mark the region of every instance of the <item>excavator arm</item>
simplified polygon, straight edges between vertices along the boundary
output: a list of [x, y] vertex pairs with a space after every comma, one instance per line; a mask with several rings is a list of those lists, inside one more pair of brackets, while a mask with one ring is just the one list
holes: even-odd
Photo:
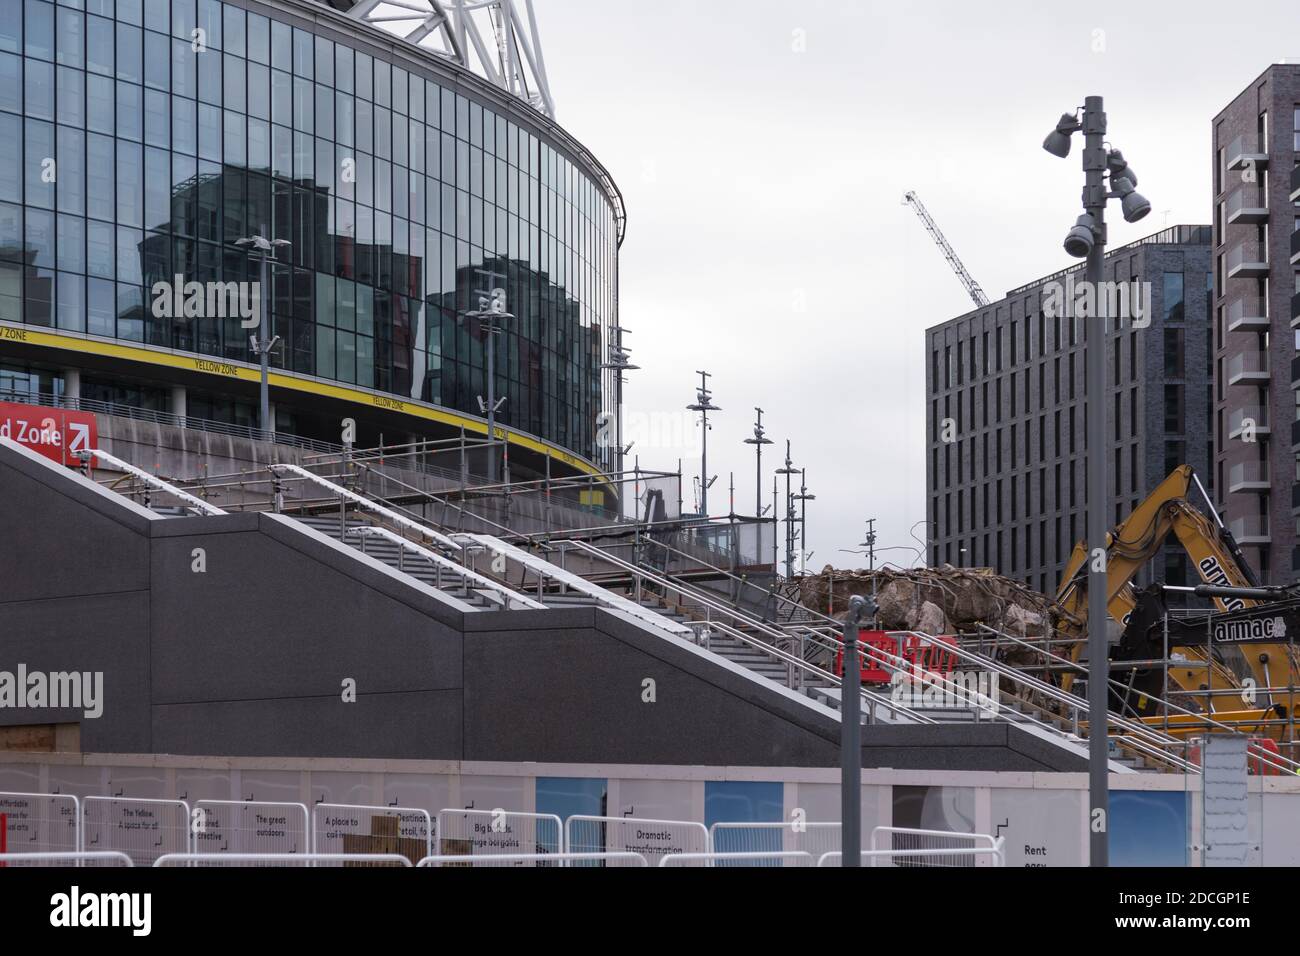
[[[1176, 469], [1107, 536], [1106, 543], [1107, 606], [1112, 618], [1124, 626], [1137, 603], [1130, 583], [1139, 570], [1156, 554], [1172, 532], [1176, 536], [1205, 584], [1234, 587], [1250, 587], [1259, 585], [1231, 535], [1186, 500], [1194, 483], [1199, 486], [1192, 468], [1184, 464]], [[1230, 647], [1216, 656], [1200, 645], [1179, 648], [1189, 664], [1170, 668], [1170, 679], [1186, 692], [1193, 693], [1243, 687], [1243, 679], [1250, 676], [1258, 687], [1296, 682], [1297, 665], [1285, 644], [1253, 645], [1247, 654]], [[1068, 657], [1077, 660], [1086, 636], [1088, 611], [1088, 553], [1085, 542], [1078, 542], [1064, 570], [1055, 605], [1059, 633], [1070, 642]], [[1215, 597], [1221, 611], [1239, 610], [1259, 603], [1246, 597]], [[1242, 700], [1224, 695], [1222, 710], [1241, 714]], [[1061, 682], [1068, 691], [1073, 676], [1066, 674]], [[1206, 697], [1212, 704], [1216, 699], [1212, 694]]]

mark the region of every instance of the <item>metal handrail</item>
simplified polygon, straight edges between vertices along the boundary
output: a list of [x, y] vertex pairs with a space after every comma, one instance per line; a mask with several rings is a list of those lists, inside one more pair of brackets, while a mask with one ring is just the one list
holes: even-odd
[[[428, 561], [440, 570], [446, 570], [459, 577], [468, 584], [473, 583], [498, 595], [502, 601], [505, 609], [510, 610], [515, 603], [527, 609], [547, 610], [546, 605], [534, 600], [450, 559], [406, 539], [383, 527], [367, 526], [353, 529], [350, 533], [364, 540], [371, 536], [378, 536]], [[366, 553], [363, 546], [362, 553]]]
[[[1018, 684], [1040, 692], [1087, 715], [1086, 703], [1055, 686], [1028, 676], [1009, 665], [953, 644], [941, 642], [942, 648], [1003, 677], [1007, 677], [1012, 684]], [[1162, 750], [1153, 750], [1158, 744], [1161, 735], [1151, 733], [1144, 725], [1137, 725], [1127, 743], [1130, 749], [1166, 762], [1180, 762], [1187, 767], [1192, 766], [1178, 757], [1172, 757]], [[890, 667], [907, 669], [911, 665], [903, 658], [864, 644], [863, 653]], [[1061, 730], [1022, 711], [1018, 714], [1027, 722], [1032, 723], [1058, 736], [1065, 736]], [[890, 631], [891, 635], [912, 635], [939, 645], [936, 637], [913, 631]], [[836, 635], [823, 634], [822, 638], [842, 647], [842, 640]], [[1016, 698], [1033, 707], [1032, 699]], [[1143, 736], [1150, 739], [1140, 741], [1134, 739]], [[995, 710], [995, 716], [1008, 721], [999, 714]]]
[[[709, 617], [699, 624], [705, 627], [716, 627], [724, 633], [805, 672], [813, 674], [843, 688], [842, 678], [809, 663], [801, 657], [788, 653], [771, 642], [759, 640], [733, 626]], [[677, 583], [580, 541], [562, 542], [631, 572], [655, 585], [695, 598]], [[938, 723], [930, 718], [862, 687], [860, 692], [868, 701], [883, 705], [892, 712], [921, 723]], [[728, 616], [741, 617], [731, 608], [705, 598], [701, 601], [708, 609]], [[787, 640], [790, 636], [760, 623], [757, 628], [776, 640]], [[752, 626], [753, 622], [741, 619], [744, 626]]]
[[[968, 658], [999, 673], [1031, 691], [1040, 693], [1074, 711], [1076, 721], [1086, 717], [1091, 724], [1091, 714], [1088, 702], [1055, 685], [1023, 673], [1011, 666], [957, 644], [942, 643], [944, 649], [963, 658]], [[1159, 755], [1162, 760], [1182, 765], [1180, 769], [1190, 769], [1194, 766], [1180, 757], [1158, 750], [1153, 753], [1149, 748], [1181, 744], [1181, 742], [1154, 731], [1145, 725], [1107, 711], [1106, 720], [1107, 734], [1112, 725], [1128, 730], [1131, 735], [1120, 744], [1150, 755]], [[905, 632], [933, 642], [933, 637], [915, 632]], [[981, 624], [980, 627], [995, 633], [1003, 633]]]
[[[720, 621], [713, 620], [703, 624], [705, 628], [718, 631], [793, 667], [797, 668], [804, 674], [816, 677], [843, 691], [843, 678], [808, 662], [797, 656], [751, 637]], [[898, 717], [905, 718], [914, 723], [936, 725], [939, 721], [897, 703], [886, 696], [861, 686], [859, 695], [867, 701], [866, 712], [873, 723], [875, 719], [875, 705], [881, 706]]]
[[37, 405], [94, 413], [205, 432], [255, 441], [266, 441], [298, 447], [327, 454], [341, 452], [343, 446], [282, 432], [268, 432], [255, 427], [238, 425], [206, 419], [92, 399], [72, 398], [52, 393], [17, 392], [12, 390], [0, 392], [0, 401], [18, 404]]
[[[1023, 646], [1065, 666], [1086, 674], [1088, 670], [1078, 663], [1054, 654], [1045, 648], [1039, 648], [1010, 634], [981, 624], [980, 629]], [[1206, 722], [1206, 724], [1231, 733], [1237, 732], [1236, 728], [1215, 720], [1212, 716], [1192, 711], [1170, 701], [1154, 698], [1162, 705], [1183, 715], [1195, 717]], [[1300, 766], [1299, 762], [1277, 755], [1282, 764], [1276, 763], [1271, 754], [1259, 754], [1260, 759], [1272, 767], [1294, 774]], [[1165, 740], [1167, 745], [1183, 745], [1183, 740], [1164, 733], [1150, 735], [1155, 739]], [[1112, 720], [1123, 721], [1125, 725], [1135, 724], [1148, 730], [1154, 730], [1145, 723], [1131, 721], [1121, 715], [1113, 715]], [[1110, 686], [1123, 692], [1129, 688], [1121, 681], [1108, 677], [1107, 681]], [[1049, 687], [1056, 686], [1046, 682], [1041, 682], [1034, 678], [1035, 682], [1042, 683]]]
[[[833, 618], [787, 597], [776, 593], [775, 589], [764, 588], [725, 569], [709, 564], [701, 559], [661, 541], [646, 537], [645, 542], [687, 559], [701, 563], [705, 570], [716, 573], [743, 586], [751, 588], [777, 601], [801, 610], [834, 626], [839, 623]], [[790, 629], [807, 626], [807, 622], [788, 622], [784, 624], [774, 624], [774, 626], [784, 629]], [[755, 617], [756, 621], [762, 619]]]
[[575, 540], [567, 540], [556, 544], [561, 553], [568, 547], [573, 547], [630, 573], [638, 579], [637, 587], [639, 596], [640, 580], [645, 580], [702, 604], [711, 612], [719, 613], [737, 620], [740, 625], [756, 630], [772, 638], [769, 645], [776, 641], [789, 639], [790, 635], [711, 597], [657, 572], [626, 560], [586, 542]]
[[[926, 681], [944, 689], [952, 688], [961, 690], [966, 703], [973, 709], [989, 713], [994, 719], [1013, 724], [1030, 723], [1058, 738], [1080, 740], [1077, 735], [1066, 734], [1056, 727], [1022, 711], [1018, 712], [1019, 720], [1013, 720], [1003, 715], [996, 701], [986, 704], [982, 703], [978, 694], [973, 699], [965, 693], [965, 687], [940, 674], [927, 672], [925, 676]], [[911, 664], [903, 657], [864, 643], [861, 647], [864, 658], [904, 672], [910, 670]], [[1154, 751], [1146, 742], [1134, 743], [1133, 748], [1151, 756], [1166, 760], [1171, 759], [1161, 751]], [[915, 632], [887, 632], [893, 634], [911, 634], [935, 642], [933, 637]], [[998, 665], [993, 672], [1003, 675], [1003, 665]], [[942, 648], [951, 651], [954, 647], [944, 642]], [[1014, 672], [1009, 675], [1015, 680]]]
[[692, 633], [688, 627], [678, 624], [667, 617], [650, 611], [635, 602], [591, 582], [557, 565], [491, 535], [460, 533], [455, 536], [467, 551], [474, 545], [495, 551], [504, 558], [509, 558], [528, 570], [595, 599], [601, 604], [679, 637]]
[[287, 463], [280, 463], [267, 466], [269, 470], [278, 476], [281, 470], [286, 471], [300, 479], [314, 482], [337, 496], [376, 513], [398, 525], [415, 531], [433, 540], [443, 547], [453, 551], [460, 550], [460, 545], [445, 535], [421, 522], [413, 521], [368, 497], [354, 492], [296, 465]]
[[184, 506], [203, 515], [210, 516], [225, 515], [225, 511], [184, 491], [160, 478], [99, 449], [88, 449], [74, 453], [87, 465], [96, 458], [102, 459], [114, 468], [131, 475], [156, 490], [172, 496], [182, 502]]
[[[585, 543], [574, 541], [569, 543], [599, 558], [606, 560], [656, 584], [698, 601], [708, 609], [742, 619], [746, 625], [779, 640], [787, 636], [784, 632], [772, 628], [764, 623], [746, 619], [746, 615], [699, 594], [681, 584], [632, 564]], [[1021, 721], [1011, 721], [1002, 715], [996, 705], [984, 705], [977, 699], [971, 703], [974, 709], [989, 713], [993, 718], [1014, 723], [1031, 723], [1054, 736], [1069, 738], [1057, 728], [1026, 713], [1020, 712]], [[897, 669], [905, 669], [908, 665], [904, 658], [864, 644], [863, 649], [864, 657]], [[1008, 677], [1014, 682], [1024, 682], [1024, 678], [1012, 668], [979, 655], [972, 655], [963, 649], [959, 649], [966, 656], [973, 656], [988, 669]], [[1145, 743], [1132, 746], [1147, 755], [1165, 760], [1175, 759]], [[901, 708], [890, 700], [891, 710], [904, 712], [914, 718], [922, 716], [909, 708]], [[939, 683], [945, 687], [958, 688], [954, 682], [937, 674]], [[1045, 683], [1046, 692], [1065, 694], [1059, 689]], [[930, 636], [912, 632], [892, 632], [897, 633], [914, 633], [926, 640], [935, 640]], [[837, 642], [842, 647], [842, 639], [831, 638], [832, 648]], [[799, 665], [805, 668], [810, 666], [800, 658]], [[1068, 701], [1077, 707], [1077, 698]], [[944, 648], [953, 647], [945, 643]]]

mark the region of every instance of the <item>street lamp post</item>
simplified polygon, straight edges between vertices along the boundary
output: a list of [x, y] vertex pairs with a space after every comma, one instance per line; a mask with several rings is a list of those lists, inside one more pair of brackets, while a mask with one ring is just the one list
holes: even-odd
[[799, 501], [801, 510], [799, 522], [800, 526], [800, 574], [806, 573], [806, 559], [809, 554], [806, 549], [807, 540], [806, 529], [806, 516], [807, 502], [816, 499], [816, 495], [808, 493], [806, 482], [806, 468], [800, 471], [801, 479], [800, 493], [792, 497]]
[[[488, 429], [487, 483], [491, 485], [496, 483], [496, 413], [506, 400], [504, 396], [498, 400], [495, 396], [495, 338], [503, 329], [498, 321], [516, 318], [507, 309], [505, 288], [494, 287], [488, 290], [478, 290], [478, 309], [464, 314], [480, 321], [480, 326], [486, 335], [485, 349], [487, 383], [486, 388], [486, 399], [479, 397], [480, 410], [486, 413]], [[498, 278], [500, 274], [477, 270], [487, 278]]]
[[626, 371], [636, 370], [640, 367], [630, 362], [630, 350], [622, 345], [622, 335], [630, 331], [619, 326], [612, 326], [611, 331], [613, 337], [608, 347], [608, 358], [601, 366], [602, 370], [613, 371], [615, 432], [616, 436], [612, 455], [607, 457], [615, 474], [622, 475], [624, 457], [634, 442], [624, 445], [623, 440], [622, 386], [627, 381], [622, 374]]
[[794, 517], [793, 496], [791, 486], [791, 476], [800, 473], [798, 469], [794, 467], [791, 457], [791, 442], [787, 439], [787, 448], [784, 466], [776, 470], [776, 474], [785, 476], [786, 486], [786, 578], [794, 578], [794, 536], [793, 525]]
[[712, 376], [706, 371], [696, 371], [701, 377], [701, 383], [697, 390], [696, 403], [687, 406], [687, 409], [701, 413], [702, 437], [702, 450], [700, 484], [700, 513], [706, 520], [709, 516], [707, 500], [708, 489], [712, 482], [708, 476], [707, 459], [707, 435], [709, 428], [708, 413], [722, 410], [712, 402], [712, 394], [707, 385], [707, 379]]
[[744, 443], [754, 445], [756, 449], [756, 505], [755, 516], [761, 518], [763, 513], [762, 496], [762, 471], [761, 466], [762, 446], [774, 443], [766, 437], [762, 421], [763, 409], [756, 407], [756, 418], [753, 437], [744, 440]]
[[[1107, 556], [1106, 335], [1108, 330], [1107, 297], [1101, 295], [1107, 234], [1104, 216], [1108, 199], [1121, 198], [1124, 220], [1135, 223], [1150, 212], [1150, 203], [1134, 190], [1138, 179], [1119, 151], [1105, 146], [1107, 122], [1102, 96], [1086, 96], [1081, 114], [1065, 114], [1043, 143], [1044, 149], [1062, 159], [1069, 154], [1071, 134], [1082, 131], [1084, 142], [1082, 164], [1085, 180], [1082, 198], [1084, 212], [1066, 237], [1064, 250], [1074, 257], [1086, 259], [1085, 281], [1096, 307], [1089, 309], [1085, 326], [1086, 360], [1085, 377], [1087, 401], [1086, 466], [1088, 573], [1088, 704], [1089, 721], [1090, 865], [1108, 866], [1109, 801], [1108, 796], [1108, 701], [1109, 669]], [[1068, 317], [1073, 316], [1073, 303], [1065, 302]]]
[[265, 440], [270, 440], [273, 430], [270, 420], [269, 385], [269, 356], [280, 337], [270, 335], [269, 302], [270, 296], [269, 263], [275, 260], [275, 250], [292, 245], [287, 239], [266, 239], [267, 227], [264, 223], [258, 235], [236, 240], [234, 244], [259, 259], [259, 288], [258, 295], [260, 316], [258, 334], [249, 337], [252, 352], [260, 358], [259, 427]]

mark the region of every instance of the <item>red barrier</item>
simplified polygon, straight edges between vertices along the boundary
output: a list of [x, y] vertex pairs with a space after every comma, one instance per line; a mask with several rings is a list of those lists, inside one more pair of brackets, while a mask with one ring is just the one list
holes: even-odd
[[[861, 630], [859, 635], [862, 677], [864, 683], [889, 683], [893, 672], [897, 670], [894, 658], [901, 656], [909, 671], [938, 674], [948, 679], [957, 666], [956, 639], [950, 636], [923, 638], [917, 635], [907, 634], [900, 639], [882, 631]], [[834, 668], [836, 676], [843, 678], [843, 649], [837, 652]], [[878, 652], [880, 656], [872, 657], [869, 648]]]
[[[891, 671], [886, 668], [885, 661], [889, 661], [898, 654], [898, 641], [883, 631], [859, 630], [859, 653], [861, 657], [861, 679], [863, 683], [889, 683]], [[835, 666], [835, 675], [843, 679], [843, 653], [842, 648], [836, 653]], [[868, 648], [878, 651], [881, 657], [873, 657]]]
[[1249, 772], [1256, 775], [1282, 775], [1282, 767], [1264, 763], [1264, 756], [1267, 755], [1278, 758], [1276, 762], [1281, 764], [1281, 755], [1276, 742], [1270, 738], [1264, 737], [1255, 737], [1248, 740]]

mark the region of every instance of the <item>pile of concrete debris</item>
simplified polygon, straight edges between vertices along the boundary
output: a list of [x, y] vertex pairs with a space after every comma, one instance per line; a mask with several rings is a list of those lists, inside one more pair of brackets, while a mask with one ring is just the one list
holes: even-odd
[[818, 574], [804, 575], [800, 585], [800, 598], [806, 606], [823, 610], [840, 619], [850, 596], [875, 594], [879, 609], [878, 626], [885, 630], [911, 630], [937, 635], [974, 631], [980, 623], [1023, 637], [1041, 637], [1049, 625], [1048, 598], [988, 568], [957, 568], [946, 564], [937, 568], [862, 570], [837, 570], [827, 566]]

